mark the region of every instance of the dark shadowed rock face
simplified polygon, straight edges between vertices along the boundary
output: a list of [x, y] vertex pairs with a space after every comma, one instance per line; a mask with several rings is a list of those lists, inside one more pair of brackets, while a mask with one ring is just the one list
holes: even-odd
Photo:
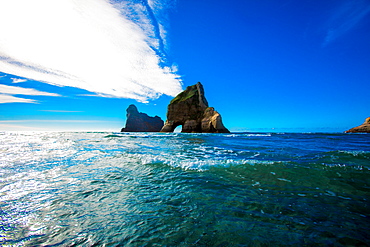
[[179, 94], [172, 100], [168, 106], [167, 117], [166, 122], [161, 131], [162, 132], [173, 132], [177, 126], [182, 125], [182, 132], [193, 133], [229, 133], [222, 123], [221, 115], [212, 107], [208, 107], [208, 103], [204, 95], [204, 90], [202, 85], [199, 81], [197, 84], [187, 87], [187, 89]]
[[148, 116], [147, 114], [138, 112], [138, 110], [136, 106], [132, 104], [127, 109], [127, 115], [126, 127], [122, 128], [121, 132], [159, 132], [163, 126], [164, 124], [163, 120], [159, 117], [158, 116], [152, 117]]
[[370, 133], [370, 117], [368, 117], [362, 125], [355, 127], [349, 130], [345, 131], [345, 133]]

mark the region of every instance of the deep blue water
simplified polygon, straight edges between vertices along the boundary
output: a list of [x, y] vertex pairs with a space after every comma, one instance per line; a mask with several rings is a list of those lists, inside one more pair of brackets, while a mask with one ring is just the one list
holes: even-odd
[[123, 133], [0, 132], [0, 245], [5, 246], [370, 246], [370, 134], [278, 133], [211, 134]]

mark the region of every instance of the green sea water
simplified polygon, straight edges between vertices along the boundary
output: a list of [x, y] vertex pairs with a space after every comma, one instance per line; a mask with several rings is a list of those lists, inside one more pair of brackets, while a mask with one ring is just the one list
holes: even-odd
[[177, 133], [79, 133], [65, 132], [0, 132], [0, 246], [370, 246], [370, 134], [282, 133], [187, 134]]

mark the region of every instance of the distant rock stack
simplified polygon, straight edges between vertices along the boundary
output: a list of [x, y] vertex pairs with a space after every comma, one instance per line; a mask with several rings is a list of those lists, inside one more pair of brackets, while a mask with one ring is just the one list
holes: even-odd
[[159, 132], [162, 128], [164, 124], [164, 122], [159, 116], [151, 117], [144, 113], [140, 113], [135, 105], [131, 104], [127, 109], [127, 115], [126, 127], [121, 129], [121, 132]]
[[187, 87], [187, 89], [179, 94], [172, 100], [168, 106], [167, 117], [165, 124], [161, 130], [161, 132], [173, 132], [176, 127], [182, 125], [182, 132], [189, 133], [230, 133], [228, 129], [223, 125], [221, 115], [212, 107], [208, 107], [208, 103], [204, 95], [204, 90], [202, 85], [199, 81], [197, 84]]
[[344, 132], [347, 133], [370, 133], [370, 117], [368, 117], [362, 125], [352, 128]]

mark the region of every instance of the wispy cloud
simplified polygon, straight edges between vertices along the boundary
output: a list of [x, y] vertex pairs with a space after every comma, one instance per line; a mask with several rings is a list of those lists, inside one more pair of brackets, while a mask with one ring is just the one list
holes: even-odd
[[82, 1], [66, 0], [2, 0], [0, 4], [0, 23], [7, 23], [0, 26], [0, 67], [2, 72], [59, 86], [71, 86], [87, 90], [102, 96], [130, 98], [142, 101], [156, 98], [163, 94], [174, 96], [182, 90], [181, 81], [174, 67], [165, 65], [165, 28], [163, 16], [164, 6], [171, 0], [144, 0], [140, 3], [133, 1], [86, 0]]
[[31, 88], [24, 88], [15, 86], [11, 86], [0, 84], [0, 93], [4, 94], [19, 95], [26, 95], [45, 96], [61, 96], [61, 95], [54, 93], [45, 92], [36, 90]]
[[61, 96], [61, 95], [54, 93], [45, 92], [36, 90], [31, 88], [25, 88], [0, 84], [0, 103], [37, 103], [37, 101], [32, 99], [28, 99], [12, 96], [15, 95], [19, 95], [38, 96]]
[[342, 36], [354, 28], [370, 13], [370, 2], [367, 0], [346, 0], [341, 2], [341, 3], [338, 7], [334, 12], [328, 22], [326, 26], [326, 34], [325, 39], [322, 46], [325, 46]]
[[5, 123], [3, 124], [10, 123], [94, 123], [92, 122], [99, 123], [103, 123], [108, 121], [100, 120], [48, 120], [30, 119], [28, 120], [0, 120], [0, 123]]
[[39, 111], [48, 112], [63, 113], [78, 113], [83, 111], [75, 111], [61, 110], [41, 110]]
[[39, 119], [31, 119], [27, 120], [0, 120], [0, 131], [72, 131], [77, 131], [75, 130], [83, 131], [112, 131], [119, 130], [122, 122], [109, 121], [101, 120], [67, 120], [59, 119], [61, 120]]
[[28, 81], [25, 79], [15, 78], [11, 78], [13, 84], [14, 83], [20, 83]]
[[1, 94], [0, 92], [0, 103], [37, 103], [37, 101], [32, 99], [28, 99], [17, 97], [11, 95]]
[[0, 131], [40, 131], [44, 130], [42, 128], [38, 128], [27, 126], [20, 125], [14, 124], [4, 124], [0, 122]]

